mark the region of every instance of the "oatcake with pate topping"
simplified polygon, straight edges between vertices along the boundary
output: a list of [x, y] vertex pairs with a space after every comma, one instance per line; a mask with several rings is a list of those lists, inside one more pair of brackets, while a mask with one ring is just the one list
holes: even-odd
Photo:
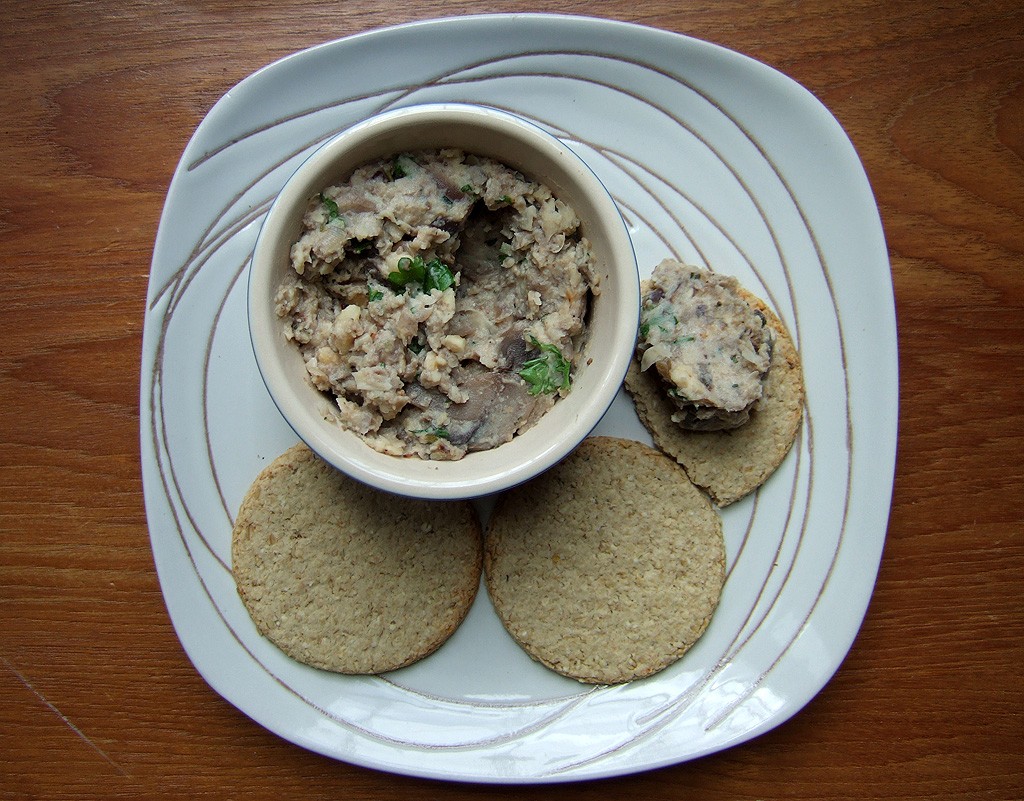
[[257, 477], [242, 502], [232, 534], [232, 566], [239, 594], [259, 631], [290, 657], [315, 667], [350, 674], [378, 673], [400, 668], [430, 654], [449, 638], [467, 614], [479, 585], [482, 551], [479, 522], [470, 503], [425, 501], [387, 495], [348, 478], [318, 458], [304, 445], [296, 445], [280, 456]]
[[485, 536], [485, 578], [492, 603], [507, 630], [532, 658], [564, 675], [589, 683], [618, 683], [651, 675], [678, 660], [704, 632], [720, 597], [725, 575], [725, 552], [721, 521], [716, 510], [670, 458], [637, 441], [606, 437], [588, 437], [570, 456], [541, 476], [504, 494], [497, 502]]
[[[659, 448], [677, 460], [694, 483], [706, 490], [721, 507], [737, 501], [761, 485], [778, 467], [794, 442], [801, 423], [804, 394], [800, 360], [792, 339], [780, 319], [759, 299], [730, 278], [719, 278], [708, 271], [675, 262], [663, 262], [642, 286], [644, 313], [636, 356], [624, 383], [634, 400], [638, 414]], [[665, 338], [672, 337], [673, 347], [664, 346]], [[648, 369], [659, 359], [659, 369]]]

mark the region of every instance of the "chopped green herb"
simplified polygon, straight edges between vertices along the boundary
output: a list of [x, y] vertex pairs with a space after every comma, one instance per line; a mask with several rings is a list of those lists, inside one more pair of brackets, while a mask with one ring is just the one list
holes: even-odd
[[452, 286], [454, 282], [454, 276], [449, 268], [442, 262], [438, 259], [434, 259], [426, 264], [426, 278], [424, 286], [425, 291], [430, 291], [436, 289], [443, 291]]
[[389, 175], [390, 180], [395, 180], [406, 177], [412, 173], [415, 167], [416, 163], [406, 155], [403, 154], [396, 157], [392, 162], [390, 166]]
[[375, 288], [370, 288], [368, 294], [368, 298], [370, 302], [380, 300], [384, 297], [383, 292]]
[[417, 430], [413, 430], [412, 433], [425, 436], [429, 440], [446, 439], [446, 440], [450, 439], [450, 433], [446, 428], [435, 426]]
[[388, 276], [388, 280], [394, 285], [399, 288], [403, 287], [408, 284], [423, 284], [425, 276], [425, 264], [422, 258], [418, 256], [414, 258], [404, 257], [398, 260], [397, 271], [392, 271]]
[[460, 189], [463, 193], [470, 194], [474, 192], [474, 190], [471, 184], [468, 183], [461, 186]]
[[570, 364], [555, 345], [539, 343], [532, 335], [529, 343], [539, 351], [539, 355], [525, 362], [519, 374], [529, 386], [529, 393], [533, 395], [553, 393], [562, 388], [568, 389], [570, 385]]
[[508, 195], [505, 195], [501, 196], [500, 201], [505, 203], [508, 204], [512, 204], [513, 202], [512, 198]]
[[321, 193], [319, 198], [323, 206], [327, 209], [328, 215], [327, 222], [331, 222], [340, 218], [340, 211], [336, 202], [332, 199]]
[[675, 339], [675, 344], [681, 344], [694, 341], [695, 337], [693, 336], [683, 336]]
[[662, 314], [653, 314], [643, 321], [640, 327], [640, 336], [645, 340], [648, 336], [652, 327], [656, 327], [665, 334], [670, 331], [669, 321], [671, 321], [671, 326], [678, 325], [678, 320], [673, 314], [660, 313]]
[[371, 248], [373, 244], [373, 240], [355, 240], [351, 246], [351, 252], [358, 255], [364, 253]]
[[388, 274], [388, 281], [397, 288], [403, 288], [411, 285], [421, 289], [426, 292], [436, 289], [443, 291], [454, 284], [454, 276], [449, 268], [438, 259], [434, 259], [427, 263], [419, 256], [414, 257], [404, 257], [399, 260], [397, 265], [398, 269]]

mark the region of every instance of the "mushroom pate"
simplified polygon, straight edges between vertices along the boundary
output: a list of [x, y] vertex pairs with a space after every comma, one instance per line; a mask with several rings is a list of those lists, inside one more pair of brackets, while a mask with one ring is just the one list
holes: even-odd
[[546, 188], [498, 161], [450, 149], [399, 154], [358, 167], [347, 180], [328, 187], [308, 202], [300, 235], [291, 250], [291, 271], [276, 293], [276, 312], [285, 324], [285, 335], [298, 346], [312, 384], [334, 398], [334, 418], [377, 450], [392, 455], [457, 460], [469, 452], [494, 448], [526, 430], [568, 391], [583, 344], [589, 298], [598, 291], [594, 260], [575, 211]]
[[728, 430], [744, 424], [763, 391], [763, 383], [769, 369], [775, 336], [764, 315], [747, 301], [744, 291], [736, 279], [667, 258], [655, 268], [651, 278], [641, 283], [641, 321], [637, 348], [642, 371], [655, 368], [677, 410], [672, 416], [673, 421], [690, 430]]

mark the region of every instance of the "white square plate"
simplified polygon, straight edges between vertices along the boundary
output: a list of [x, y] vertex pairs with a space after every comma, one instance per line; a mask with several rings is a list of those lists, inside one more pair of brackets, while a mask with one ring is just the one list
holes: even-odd
[[[353, 763], [411, 775], [482, 782], [550, 782], [618, 775], [679, 762], [741, 743], [779, 724], [802, 708], [837, 670], [860, 626], [875, 580], [887, 526], [896, 444], [898, 383], [895, 314], [888, 260], [877, 209], [860, 161], [838, 123], [816, 99], [786, 76], [739, 54], [676, 34], [607, 20], [547, 15], [490, 15], [437, 20], [368, 32], [304, 51], [262, 69], [226, 93], [197, 128], [172, 179], [154, 250], [143, 344], [141, 437], [144, 486], [153, 551], [169, 613], [189, 658], [214, 689], [254, 720], [300, 746]], [[473, 102], [509, 109], [551, 130], [588, 161], [621, 205], [644, 276], [664, 257], [676, 257], [734, 275], [779, 312], [801, 350], [807, 390], [804, 427], [785, 463], [757, 493], [723, 511], [730, 571], [720, 607], [704, 637], [677, 664], [648, 679], [614, 687], [588, 687], [554, 674], [528, 658], [503, 630], [483, 590], [454, 638], [426, 660], [384, 677], [353, 677], [325, 673], [292, 662], [258, 635], [236, 593], [229, 564], [233, 514], [258, 470], [297, 440], [268, 397], [251, 353], [245, 313], [246, 270], [260, 222], [285, 177], [323, 140], [361, 119], [391, 107], [431, 101]], [[650, 441], [624, 392], [594, 432]]]

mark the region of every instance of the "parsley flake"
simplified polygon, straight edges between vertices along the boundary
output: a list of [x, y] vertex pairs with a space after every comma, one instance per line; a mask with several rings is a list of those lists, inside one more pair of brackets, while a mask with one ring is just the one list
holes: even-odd
[[543, 344], [530, 335], [530, 344], [539, 351], [539, 355], [526, 361], [519, 374], [529, 386], [529, 395], [551, 394], [563, 388], [569, 389], [571, 385], [569, 372], [571, 365], [556, 346], [549, 344]]
[[341, 219], [338, 204], [331, 198], [321, 193], [319, 197], [321, 204], [326, 208], [328, 215], [327, 222], [329, 223]]
[[438, 259], [433, 259], [429, 262], [425, 262], [421, 256], [414, 257], [402, 257], [398, 262], [396, 270], [388, 274], [388, 281], [394, 286], [400, 289], [410, 286], [418, 288], [425, 292], [429, 292], [435, 289], [443, 291], [454, 284], [454, 276], [448, 266]]
[[450, 432], [444, 427], [435, 426], [422, 429], [414, 430], [411, 433], [423, 436], [429, 441], [433, 441], [440, 439], [450, 440]]

